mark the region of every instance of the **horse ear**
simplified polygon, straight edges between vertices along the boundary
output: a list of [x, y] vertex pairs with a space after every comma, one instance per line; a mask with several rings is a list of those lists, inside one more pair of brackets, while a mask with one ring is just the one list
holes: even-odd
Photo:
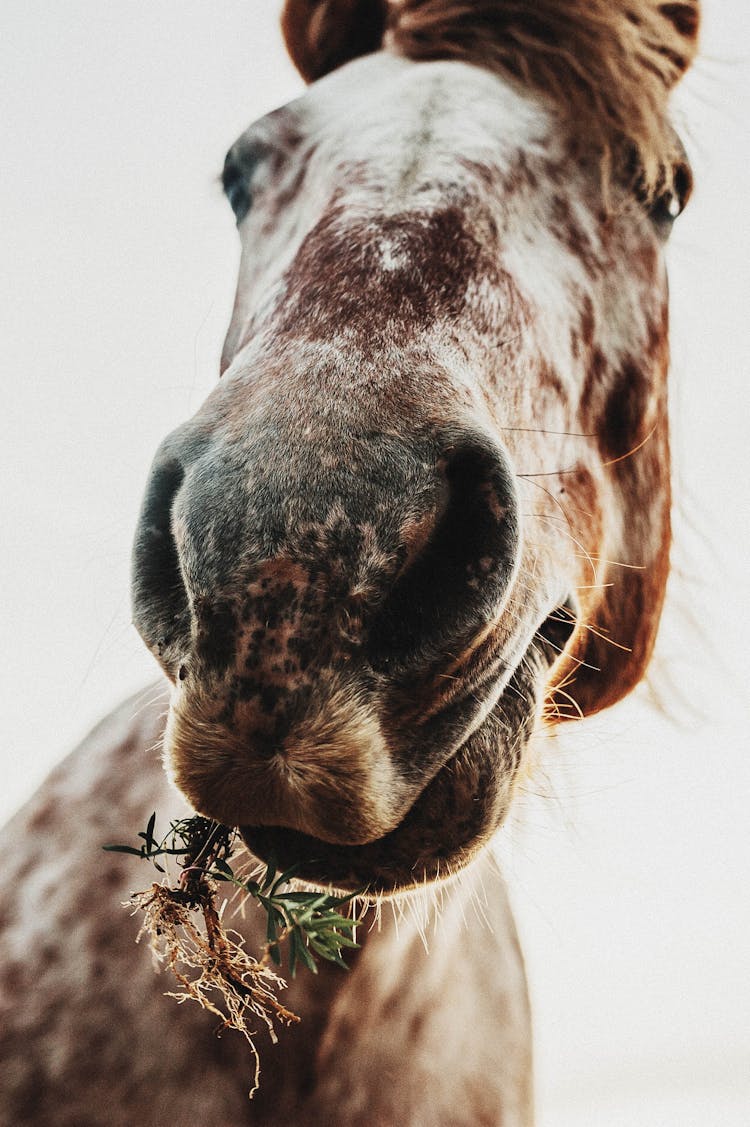
[[680, 2], [659, 3], [658, 8], [659, 14], [669, 26], [669, 32], [659, 51], [673, 66], [662, 73], [667, 84], [674, 85], [690, 67], [697, 53], [701, 11], [700, 0], [680, 0]]
[[381, 46], [388, 14], [388, 0], [286, 0], [281, 19], [282, 29], [289, 54], [306, 82], [312, 82], [354, 58], [376, 51]]

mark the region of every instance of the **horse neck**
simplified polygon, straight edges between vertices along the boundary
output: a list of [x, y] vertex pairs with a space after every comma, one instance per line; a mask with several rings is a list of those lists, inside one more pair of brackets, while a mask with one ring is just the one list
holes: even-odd
[[[317, 976], [298, 974], [283, 1000], [303, 1016], [300, 1035], [316, 1059], [316, 1106], [334, 1108], [342, 1123], [393, 1123], [391, 1108], [419, 1108], [420, 1122], [447, 1122], [447, 1112], [462, 1100], [470, 1123], [494, 1122], [487, 1109], [503, 1106], [508, 1124], [530, 1123], [531, 1055], [529, 1012], [524, 969], [505, 887], [490, 857], [484, 855], [452, 883], [431, 888], [368, 915], [356, 938], [361, 944], [347, 973], [327, 967]], [[472, 1044], [472, 1053], [457, 1061], [457, 1046]], [[389, 1093], [381, 1092], [377, 1077], [388, 1078]]]

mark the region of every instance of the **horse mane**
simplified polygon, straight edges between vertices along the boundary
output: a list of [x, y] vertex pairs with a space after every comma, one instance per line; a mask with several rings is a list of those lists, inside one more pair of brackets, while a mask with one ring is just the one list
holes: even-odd
[[304, 77], [311, 81], [352, 58], [383, 46], [414, 60], [454, 59], [478, 65], [518, 82], [549, 99], [570, 125], [578, 142], [598, 152], [609, 175], [633, 174], [634, 167], [645, 195], [652, 196], [672, 186], [674, 171], [685, 160], [669, 120], [668, 100], [671, 89], [689, 67], [696, 53], [700, 14], [700, 0], [664, 3], [657, 0], [390, 0], [288, 0], [281, 20], [290, 54]]

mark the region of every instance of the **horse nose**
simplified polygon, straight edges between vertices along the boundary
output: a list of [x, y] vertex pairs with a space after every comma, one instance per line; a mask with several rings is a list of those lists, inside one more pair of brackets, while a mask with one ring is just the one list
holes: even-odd
[[413, 800], [412, 787], [381, 713], [380, 683], [449, 657], [500, 615], [517, 565], [519, 533], [514, 477], [501, 447], [483, 433], [457, 428], [407, 440], [378, 436], [340, 448], [335, 470], [289, 443], [263, 447], [262, 436], [235, 448], [221, 432], [197, 443], [189, 434], [166, 440], [153, 463], [132, 554], [134, 623], [173, 682], [186, 665], [189, 674], [173, 698], [165, 744], [175, 782], [200, 812], [230, 824], [287, 826], [326, 840], [361, 844], [391, 831]]
[[[363, 464], [356, 482], [342, 470], [335, 503], [352, 526], [367, 518], [368, 507], [389, 513], [385, 535], [406, 541], [405, 562], [394, 581], [392, 572], [380, 575], [375, 611], [369, 615], [364, 651], [371, 667], [384, 672], [426, 665], [498, 618], [517, 564], [519, 540], [518, 506], [514, 476], [503, 449], [488, 435], [465, 427], [434, 435], [417, 459], [430, 482], [422, 490], [433, 499], [425, 512], [399, 530], [398, 512], [410, 503], [407, 496], [371, 497], [378, 481], [386, 488], [387, 479], [374, 464], [370, 475]], [[142, 637], [173, 681], [187, 656], [211, 658], [210, 665], [232, 661], [223, 598], [239, 559], [271, 559], [293, 532], [289, 498], [279, 495], [271, 505], [265, 504], [265, 516], [246, 525], [246, 514], [255, 507], [252, 478], [263, 492], [261, 469], [250, 474], [225, 453], [221, 457], [187, 426], [169, 436], [155, 455], [134, 541], [132, 578], [133, 620]], [[306, 477], [308, 520], [318, 507], [322, 529], [333, 501], [321, 493], [321, 483]], [[231, 520], [218, 519], [231, 493]], [[363, 564], [353, 556], [346, 565], [353, 573]], [[325, 568], [326, 560], [313, 560], [313, 568]], [[399, 452], [405, 464], [409, 461], [405, 447]], [[179, 546], [174, 533], [183, 531]]]

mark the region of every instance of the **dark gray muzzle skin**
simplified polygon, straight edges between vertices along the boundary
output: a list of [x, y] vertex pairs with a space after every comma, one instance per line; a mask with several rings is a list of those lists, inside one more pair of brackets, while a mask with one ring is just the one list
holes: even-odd
[[416, 674], [462, 645], [497, 616], [511, 582], [519, 550], [518, 506], [512, 471], [502, 450], [482, 432], [458, 428], [407, 440], [388, 435], [347, 435], [335, 442], [341, 464], [331, 464], [329, 443], [324, 463], [314, 445], [283, 445], [271, 424], [233, 443], [214, 439], [189, 424], [172, 433], [160, 447], [151, 469], [134, 542], [132, 577], [133, 618], [139, 632], [173, 682], [185, 669], [221, 672], [235, 657], [228, 612], [242, 600], [242, 586], [260, 566], [272, 569], [274, 560], [302, 565], [326, 591], [321, 613], [330, 613], [362, 587], [363, 623], [357, 639], [360, 656], [375, 672]]
[[[486, 698], [507, 686], [519, 657], [517, 639], [507, 662], [495, 655], [490, 676], [481, 667], [446, 704], [441, 696], [457, 682], [450, 669], [501, 616], [515, 574], [520, 548], [518, 505], [513, 475], [503, 450], [476, 426], [460, 425], [404, 437], [382, 432], [340, 433], [315, 442], [286, 437], [271, 420], [242, 431], [211, 430], [200, 415], [164, 440], [151, 469], [133, 550], [133, 617], [137, 629], [171, 681], [179, 685], [184, 708], [200, 699], [200, 732], [210, 731], [217, 757], [222, 757], [221, 731], [227, 736], [227, 761], [240, 768], [246, 802], [240, 815], [244, 828], [285, 825], [283, 794], [274, 793], [272, 816], [263, 800], [263, 785], [251, 786], [254, 762], [262, 770], [324, 712], [333, 687], [343, 685], [377, 721], [398, 786], [403, 816], [483, 720]], [[386, 864], [387, 848], [368, 851], [390, 882], [408, 883], [412, 854]], [[224, 805], [214, 809], [198, 783], [190, 799], [197, 808], [222, 822]], [[328, 848], [324, 868], [343, 876], [351, 860], [336, 862]], [[412, 817], [403, 846], [416, 849], [420, 830]], [[290, 830], [288, 841], [314, 853], [316, 846]], [[489, 795], [480, 807], [494, 828], [494, 803]], [[315, 824], [328, 817], [324, 799]]]

